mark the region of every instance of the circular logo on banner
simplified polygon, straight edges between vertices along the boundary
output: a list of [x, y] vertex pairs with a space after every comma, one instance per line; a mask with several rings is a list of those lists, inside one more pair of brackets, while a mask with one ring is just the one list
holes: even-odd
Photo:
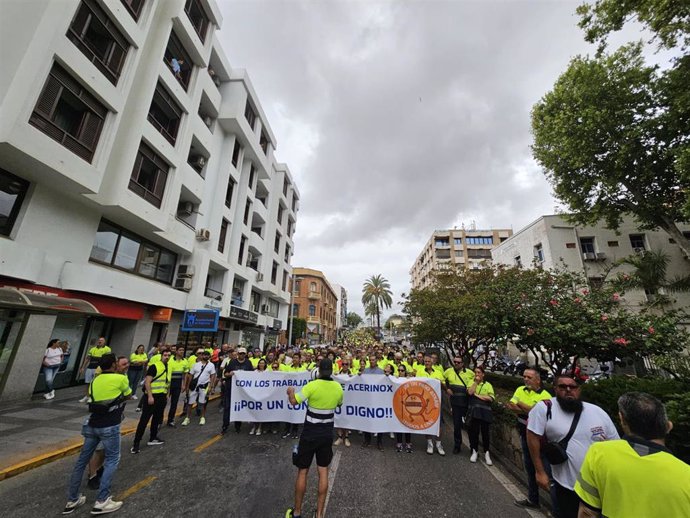
[[399, 421], [411, 429], [422, 430], [429, 428], [439, 419], [441, 405], [437, 393], [429, 384], [419, 381], [410, 381], [401, 385], [394, 394], [393, 399], [393, 407], [395, 414]]

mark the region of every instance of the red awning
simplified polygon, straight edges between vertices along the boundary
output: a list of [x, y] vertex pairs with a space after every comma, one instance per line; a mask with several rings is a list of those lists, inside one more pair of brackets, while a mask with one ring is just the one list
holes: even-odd
[[93, 314], [100, 314], [99, 310], [86, 300], [74, 298], [67, 298], [54, 295], [41, 294], [25, 291], [10, 287], [2, 287], [0, 290], [0, 304], [15, 307], [28, 307], [45, 310], [56, 311], [69, 311]]

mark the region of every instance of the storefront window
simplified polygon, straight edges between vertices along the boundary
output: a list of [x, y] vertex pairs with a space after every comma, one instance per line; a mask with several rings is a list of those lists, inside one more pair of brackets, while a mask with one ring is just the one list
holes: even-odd
[[125, 269], [132, 270], [135, 268], [140, 246], [140, 242], [131, 237], [122, 234], [117, 250], [117, 254], [115, 258], [114, 265]]
[[15, 349], [19, 342], [20, 333], [25, 316], [24, 312], [13, 310], [0, 310], [0, 393], [4, 387], [6, 374], [9, 370], [10, 365]]
[[[71, 385], [75, 374], [78, 370], [80, 365], [77, 363], [79, 359], [80, 348], [85, 330], [87, 326], [87, 317], [79, 315], [59, 314], [57, 318], [50, 338], [60, 340], [60, 346], [63, 350], [63, 360], [56, 377], [54, 383], [56, 389], [67, 387]], [[45, 389], [43, 373], [39, 373], [34, 392], [41, 392]]]

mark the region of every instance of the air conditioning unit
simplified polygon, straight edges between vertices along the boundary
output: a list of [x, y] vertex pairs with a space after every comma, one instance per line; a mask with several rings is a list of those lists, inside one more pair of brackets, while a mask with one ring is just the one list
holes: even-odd
[[586, 252], [582, 254], [583, 260], [587, 261], [590, 260], [595, 260], [596, 258], [596, 254], [593, 252]]
[[263, 273], [257, 273], [256, 278], [257, 282], [259, 282], [263, 281], [264, 277]]
[[599, 261], [603, 261], [607, 259], [606, 254], [603, 252], [597, 252], [596, 255], [596, 259]]
[[174, 288], [179, 290], [188, 292], [191, 290], [192, 286], [192, 279], [190, 278], [185, 278], [179, 277], [175, 280], [174, 287]]
[[177, 212], [178, 216], [191, 216], [194, 210], [194, 204], [191, 202], [186, 201], [188, 202], [182, 202], [178, 207]]
[[193, 265], [181, 265], [178, 267], [177, 276], [179, 278], [190, 278], [194, 276], [195, 272], [195, 266]]
[[197, 240], [202, 241], [208, 241], [210, 238], [211, 234], [209, 229], [202, 229], [204, 228], [197, 230], [196, 236]]
[[269, 306], [266, 304], [265, 304], [261, 306], [261, 313], [265, 314], [266, 313], [269, 311]]
[[196, 156], [191, 159], [191, 165], [196, 168], [201, 169], [205, 166], [206, 162], [206, 158], [202, 156]]

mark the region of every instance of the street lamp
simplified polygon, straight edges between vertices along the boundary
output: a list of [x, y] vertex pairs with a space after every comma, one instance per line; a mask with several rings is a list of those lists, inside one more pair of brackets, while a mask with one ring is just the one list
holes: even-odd
[[290, 348], [291, 344], [294, 324], [294, 305], [293, 301], [296, 282], [299, 280], [301, 281], [301, 277], [295, 276], [297, 277], [293, 277], [292, 282], [290, 288], [290, 302], [288, 318], [289, 330], [287, 348]]

